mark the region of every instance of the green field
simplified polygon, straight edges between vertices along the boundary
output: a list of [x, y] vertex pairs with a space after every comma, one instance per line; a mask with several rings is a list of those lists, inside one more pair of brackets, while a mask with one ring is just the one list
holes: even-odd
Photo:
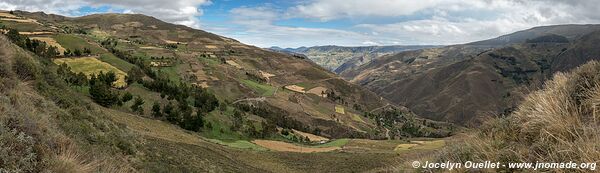
[[16, 29], [17, 30], [21, 32], [31, 32], [40, 30], [46, 28], [38, 24], [34, 23], [15, 22], [13, 21], [1, 21], [3, 25], [4, 25], [8, 28]]
[[99, 58], [100, 60], [108, 63], [116, 67], [121, 70], [126, 72], [128, 71], [136, 65], [134, 65], [128, 62], [117, 57], [110, 53], [104, 53], [99, 56]]
[[269, 150], [265, 148], [257, 145], [251, 142], [244, 140], [238, 140], [230, 142], [223, 141], [216, 139], [207, 139], [208, 141], [222, 145], [223, 145], [234, 148], [244, 149], [248, 149], [260, 151], [266, 151]]
[[312, 146], [313, 147], [341, 147], [347, 144], [350, 140], [350, 139], [345, 138], [343, 139], [337, 139], [323, 144]]
[[404, 152], [414, 150], [429, 150], [438, 149], [444, 147], [446, 144], [444, 140], [433, 140], [431, 141], [414, 141], [410, 143], [404, 144], [399, 144], [394, 150], [394, 151], [399, 152]]
[[82, 50], [82, 52], [84, 48], [88, 48], [91, 50], [92, 54], [98, 54], [105, 53], [106, 51], [100, 47], [96, 45], [92, 45], [82, 38], [75, 35], [65, 34], [60, 34], [58, 35], [54, 35], [53, 37], [60, 45], [66, 49], [71, 49], [69, 50], [74, 51], [76, 49]]
[[262, 96], [272, 96], [274, 93], [276, 88], [272, 86], [263, 84], [250, 80], [242, 80], [241, 82], [246, 86], [251, 88], [256, 91], [256, 92]]

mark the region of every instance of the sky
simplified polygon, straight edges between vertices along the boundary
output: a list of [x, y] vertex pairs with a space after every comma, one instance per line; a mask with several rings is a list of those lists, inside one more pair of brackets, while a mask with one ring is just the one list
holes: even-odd
[[464, 43], [492, 38], [513, 32], [543, 25], [600, 23], [600, 14], [597, 9], [600, 0], [298, 0], [294, 1], [290, 0], [1, 0], [0, 9], [11, 10], [41, 11], [68, 16], [79, 16], [96, 13], [138, 13], [152, 16], [165, 21], [192, 27], [235, 39], [247, 44], [263, 47], [277, 46], [282, 47], [291, 47], [329, 45], [353, 46], [388, 45], [443, 45]]

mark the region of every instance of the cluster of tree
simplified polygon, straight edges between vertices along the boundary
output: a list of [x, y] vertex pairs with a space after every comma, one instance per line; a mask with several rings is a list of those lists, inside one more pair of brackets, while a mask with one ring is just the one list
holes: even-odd
[[76, 73], [72, 72], [70, 67], [67, 64], [63, 63], [57, 68], [57, 73], [68, 83], [77, 86], [84, 86], [88, 84], [88, 79], [86, 75], [82, 72]]
[[45, 42], [34, 39], [33, 40], [28, 37], [24, 35], [19, 34], [19, 32], [15, 29], [9, 29], [9, 30], [6, 34], [9, 39], [15, 44], [25, 49], [26, 50], [30, 51], [41, 57], [48, 58], [52, 58], [60, 54], [58, 50], [57, 47], [53, 46], [48, 46]]
[[203, 128], [204, 124], [204, 115], [208, 112], [202, 112], [199, 108], [195, 111], [189, 105], [187, 102], [182, 102], [178, 101], [176, 106], [171, 102], [169, 102], [161, 109], [160, 103], [156, 102], [153, 105], [151, 110], [152, 114], [155, 118], [164, 118], [169, 122], [178, 125], [182, 128], [187, 129], [185, 130], [199, 131]]
[[285, 128], [292, 129], [296, 129], [302, 131], [312, 131], [309, 127], [298, 121], [288, 116], [287, 113], [279, 108], [275, 107], [265, 104], [258, 104], [254, 105], [244, 104], [239, 103], [235, 105], [239, 110], [253, 114], [259, 116], [280, 127]]
[[67, 33], [82, 34], [88, 34], [88, 31], [80, 27], [68, 26], [61, 26], [61, 29]]
[[295, 135], [291, 129], [284, 129], [286, 128], [282, 129], [280, 133], [282, 135], [290, 140], [297, 142], [304, 143], [309, 143], [310, 141], [310, 139], [306, 136], [304, 137], [300, 136]]
[[342, 96], [337, 94], [334, 90], [330, 89], [329, 89], [325, 91], [325, 94], [327, 94], [327, 98], [334, 102], [344, 103], [344, 100]]
[[177, 49], [178, 47], [178, 45], [176, 44], [167, 44], [166, 47], [170, 49]]
[[[176, 100], [176, 107], [171, 101], [161, 109], [160, 103], [154, 103], [152, 107], [152, 115], [158, 118], [162, 118], [187, 130], [200, 131], [204, 124], [203, 116], [219, 107], [219, 102], [215, 95], [202, 88], [189, 85], [183, 82], [177, 83], [165, 77], [160, 75], [149, 65], [145, 63], [142, 58], [133, 56], [128, 52], [119, 50], [116, 47], [118, 43], [116, 39], [110, 38], [101, 42], [101, 45], [110, 51], [119, 58], [137, 65], [129, 71], [126, 80], [129, 84], [136, 82], [141, 84], [152, 91], [160, 93], [162, 98], [166, 98], [169, 100]], [[144, 74], [154, 80], [143, 80]], [[189, 100], [190, 97], [194, 100], [190, 105]], [[132, 104], [132, 110], [135, 108]]]
[[105, 107], [109, 107], [113, 105], [121, 105], [122, 101], [119, 96], [118, 92], [111, 90], [113, 84], [117, 79], [115, 73], [111, 72], [105, 73], [101, 72], [96, 75], [92, 75], [91, 80], [90, 78], [89, 83], [90, 87], [89, 92], [93, 100], [100, 105]]
[[85, 56], [83, 55], [87, 56], [91, 55], [92, 52], [91, 51], [89, 48], [85, 47], [83, 50], [83, 51], [79, 49], [75, 49], [74, 51], [69, 50], [71, 49], [66, 49], [64, 53], [64, 56], [66, 57], [77, 56], [75, 57], [81, 56]]
[[417, 118], [413, 115], [408, 113], [404, 113], [398, 110], [393, 108], [394, 109], [386, 109], [378, 113], [368, 113], [366, 114], [369, 118], [374, 119], [379, 127], [384, 127], [390, 130], [390, 136], [409, 137], [445, 137], [450, 135], [453, 129], [452, 125], [435, 122]]
[[145, 74], [149, 77], [154, 79], [158, 76], [157, 72], [155, 72], [149, 64], [145, 63], [144, 64], [144, 60], [140, 57], [137, 57], [130, 54], [129, 52], [120, 50], [115, 47], [119, 44], [117, 40], [113, 38], [109, 38], [101, 42], [101, 45], [112, 53], [117, 57], [137, 66]]
[[257, 129], [252, 121], [250, 121], [246, 120], [246, 112], [238, 111], [240, 110], [235, 109], [233, 114], [232, 117], [232, 121], [233, 123], [229, 130], [235, 131], [239, 131], [244, 133], [253, 138], [266, 138], [272, 136], [272, 134], [276, 134], [277, 132], [277, 126], [273, 122], [269, 120], [261, 122], [261, 130], [257, 130]]

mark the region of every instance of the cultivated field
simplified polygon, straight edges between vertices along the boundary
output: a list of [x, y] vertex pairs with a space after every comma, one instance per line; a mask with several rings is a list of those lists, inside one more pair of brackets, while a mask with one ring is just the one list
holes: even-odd
[[340, 147], [335, 146], [329, 147], [306, 147], [297, 145], [290, 143], [280, 141], [268, 140], [254, 140], [252, 142], [265, 148], [267, 148], [274, 151], [289, 152], [311, 153], [314, 152], [327, 152], [337, 150], [342, 148]]
[[319, 86], [317, 87], [315, 87], [309, 90], [308, 89], [308, 93], [311, 93], [322, 97], [326, 97], [327, 95], [326, 96], [325, 92], [327, 89], [327, 88]]
[[118, 79], [114, 84], [117, 87], [121, 87], [126, 86], [125, 77], [128, 74], [107, 63], [101, 61], [94, 57], [83, 57], [79, 58], [60, 58], [52, 60], [56, 64], [61, 64], [66, 63], [70, 67], [73, 72], [77, 73], [82, 72], [90, 77], [93, 74], [97, 74], [101, 72], [105, 73], [111, 71], [117, 75]]
[[303, 137], [308, 137], [311, 142], [326, 141], [330, 140], [329, 139], [321, 136], [318, 136], [313, 134], [307, 133], [293, 129], [293, 131], [294, 133]]
[[289, 85], [284, 87], [286, 88], [286, 89], [297, 92], [301, 93], [305, 93], [304, 88], [296, 85]]
[[51, 46], [53, 46], [57, 47], [57, 48], [61, 55], [64, 54], [65, 48], [63, 47], [57, 42], [53, 38], [49, 37], [29, 37], [32, 39], [38, 40], [42, 41]]

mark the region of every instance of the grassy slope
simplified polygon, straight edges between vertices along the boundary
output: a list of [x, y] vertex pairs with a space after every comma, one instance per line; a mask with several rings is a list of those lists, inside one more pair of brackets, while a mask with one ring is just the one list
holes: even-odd
[[106, 52], [100, 47], [96, 45], [92, 45], [82, 38], [74, 35], [68, 34], [57, 34], [59, 35], [54, 35], [53, 38], [66, 49], [71, 49], [69, 50], [74, 51], [76, 49], [83, 51], [84, 48], [88, 48], [91, 50], [92, 54], [98, 54]]
[[503, 162], [564, 162], [585, 163], [596, 162], [600, 156], [600, 130], [600, 126], [594, 121], [600, 112], [594, 107], [599, 104], [600, 96], [600, 64], [596, 62], [591, 62], [578, 68], [567, 74], [559, 73], [555, 75], [553, 80], [546, 82], [545, 89], [531, 93], [510, 117], [493, 119], [486, 124], [473, 137], [466, 139], [466, 143], [454, 144], [440, 154], [440, 160], [461, 161], [484, 161], [489, 160]]
[[252, 80], [241, 80], [242, 83], [256, 91], [259, 95], [266, 96], [271, 96], [273, 95], [275, 91], [275, 87], [268, 85], [259, 83]]

